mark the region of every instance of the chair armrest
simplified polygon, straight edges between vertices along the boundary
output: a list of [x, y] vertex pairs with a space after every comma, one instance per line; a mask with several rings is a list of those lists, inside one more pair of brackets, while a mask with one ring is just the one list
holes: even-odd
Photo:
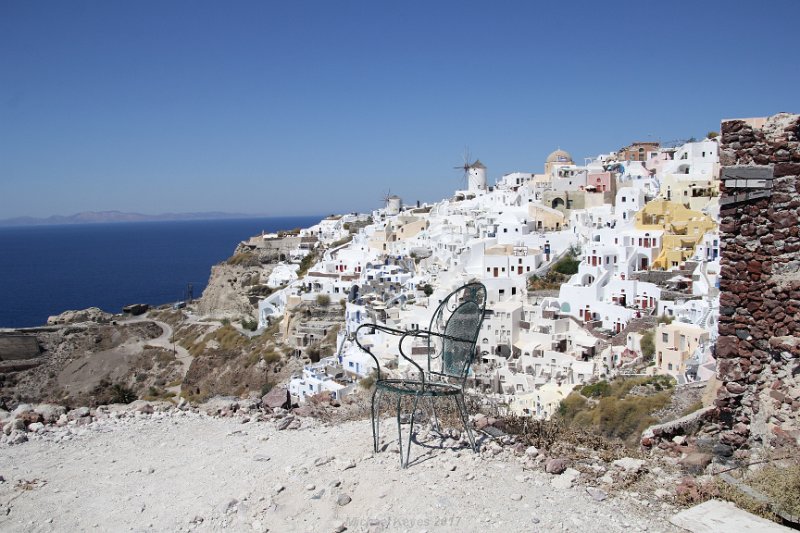
[[370, 329], [372, 334], [376, 330], [391, 334], [391, 335], [400, 336], [405, 334], [407, 332], [404, 331], [377, 324], [363, 324], [357, 328], [354, 334], [355, 342], [361, 350], [369, 354], [371, 358], [375, 361], [378, 376], [377, 377], [379, 381], [381, 378], [381, 367], [378, 358], [372, 353], [370, 349], [361, 344], [358, 335], [359, 331], [363, 329]]
[[399, 342], [399, 348], [400, 354], [405, 360], [409, 362], [416, 367], [420, 374], [420, 379], [423, 385], [423, 391], [426, 378], [424, 370], [412, 358], [406, 355], [403, 349], [403, 342], [406, 338], [413, 337], [418, 337], [419, 330], [412, 330], [405, 333], [401, 338]]
[[358, 327], [355, 332], [356, 337], [357, 339], [358, 332], [362, 329], [369, 329], [373, 330], [377, 330], [394, 335], [401, 336], [408, 332], [406, 330], [401, 330], [378, 324], [370, 323], [368, 324], [363, 324]]
[[406, 333], [409, 335], [412, 335], [416, 337], [428, 337], [432, 336], [439, 337], [443, 339], [451, 340], [459, 342], [465, 342], [470, 343], [474, 341], [471, 339], [466, 339], [440, 333], [427, 330], [414, 330]]

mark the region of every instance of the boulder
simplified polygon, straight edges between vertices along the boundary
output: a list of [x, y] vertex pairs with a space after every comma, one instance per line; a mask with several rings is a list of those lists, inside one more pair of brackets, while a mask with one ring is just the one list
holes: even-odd
[[88, 417], [90, 414], [90, 409], [84, 406], [71, 410], [66, 413], [68, 420], [77, 420], [84, 417]]
[[48, 325], [60, 325], [90, 322], [105, 324], [110, 323], [113, 317], [112, 313], [107, 313], [96, 307], [91, 307], [83, 310], [71, 310], [65, 311], [61, 314], [48, 317], [47, 322]]
[[200, 411], [205, 413], [210, 416], [220, 415], [224, 413], [229, 414], [238, 410], [239, 406], [238, 399], [233, 397], [227, 397], [217, 396], [208, 400], [199, 406]]
[[262, 398], [262, 404], [273, 409], [277, 408], [288, 409], [291, 407], [291, 398], [288, 390], [277, 387], [271, 390], [265, 395]]
[[48, 404], [40, 404], [34, 407], [34, 411], [42, 416], [44, 424], [51, 424], [57, 422], [61, 415], [66, 414], [66, 408], [60, 405]]
[[711, 462], [713, 458], [712, 454], [701, 452], [694, 452], [688, 454], [686, 457], [682, 458], [679, 462], [689, 473], [697, 475], [702, 474]]

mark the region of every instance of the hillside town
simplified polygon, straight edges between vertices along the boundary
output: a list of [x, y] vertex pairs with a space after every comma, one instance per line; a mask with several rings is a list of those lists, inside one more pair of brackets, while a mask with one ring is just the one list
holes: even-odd
[[[478, 342], [480, 353], [467, 384], [509, 414], [547, 419], [574, 387], [618, 375], [669, 375], [680, 384], [706, 380], [715, 373], [714, 350], [719, 312], [719, 160], [716, 133], [703, 140], [673, 143], [639, 142], [576, 164], [569, 152], [558, 148], [546, 158], [542, 172], [512, 172], [490, 185], [488, 167], [479, 160], [465, 160], [463, 181], [452, 197], [433, 204], [405, 204], [398, 195], [386, 195], [385, 205], [369, 214], [332, 215], [313, 227], [300, 230], [291, 248], [272, 271], [267, 284], [276, 290], [258, 302], [258, 326], [264, 329], [303, 303], [343, 307], [344, 321], [310, 319], [295, 328], [287, 341], [298, 354], [327, 342], [327, 354], [312, 358], [291, 378], [288, 389], [296, 403], [323, 392], [340, 400], [373, 372], [374, 361], [355, 344], [354, 333], [360, 325], [371, 322], [406, 330], [426, 329], [437, 304], [456, 287], [477, 279], [488, 289], [487, 315]], [[382, 359], [381, 365], [403, 377], [413, 366], [398, 355], [394, 340], [379, 331], [360, 340]], [[284, 236], [267, 233], [244, 243], [252, 249], [267, 249]], [[412, 346], [412, 357], [425, 358], [425, 346]]]

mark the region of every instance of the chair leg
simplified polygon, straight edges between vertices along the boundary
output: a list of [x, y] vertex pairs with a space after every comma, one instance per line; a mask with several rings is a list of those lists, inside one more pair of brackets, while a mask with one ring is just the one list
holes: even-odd
[[398, 442], [401, 468], [404, 468], [403, 457], [402, 435], [401, 424], [401, 413], [400, 409], [402, 396], [398, 395], [396, 404], [396, 408], [397, 414], [396, 413], [398, 432]]
[[464, 401], [463, 395], [460, 394], [455, 396], [458, 408], [465, 430], [467, 433], [471, 446], [472, 450], [477, 454], [477, 448], [475, 440], [472, 432], [469, 426], [469, 422], [466, 410], [465, 399]]
[[[408, 466], [409, 463], [411, 444], [413, 436], [414, 420], [415, 413], [417, 408], [418, 400], [418, 396], [415, 395], [414, 398], [411, 415], [409, 432], [405, 463], [404, 468]], [[401, 464], [402, 462], [402, 456], [401, 458]]]
[[379, 441], [380, 409], [380, 389], [376, 387], [372, 396], [371, 413], [372, 427], [374, 451], [378, 454], [379, 448]]

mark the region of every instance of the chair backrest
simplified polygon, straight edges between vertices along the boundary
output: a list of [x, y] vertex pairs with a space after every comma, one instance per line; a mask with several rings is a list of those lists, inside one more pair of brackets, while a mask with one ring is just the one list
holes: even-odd
[[429, 330], [453, 338], [430, 337], [428, 347], [428, 372], [437, 375], [465, 380], [476, 353], [476, 345], [485, 312], [487, 295], [485, 286], [480, 283], [470, 283], [455, 290], [443, 300], [433, 315]]

